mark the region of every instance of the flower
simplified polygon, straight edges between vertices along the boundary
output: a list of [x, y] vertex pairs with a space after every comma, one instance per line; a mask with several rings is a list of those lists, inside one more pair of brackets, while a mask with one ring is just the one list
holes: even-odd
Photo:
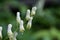
[[25, 28], [24, 30], [23, 20], [21, 20], [20, 25], [20, 32], [24, 32]]
[[17, 40], [16, 38], [18, 34], [17, 32], [14, 32], [14, 38], [12, 39]]
[[30, 18], [30, 10], [28, 8], [26, 16], [26, 20], [29, 20]]
[[32, 7], [31, 16], [34, 16], [37, 9], [36, 7]]
[[33, 17], [30, 17], [30, 19], [27, 24], [27, 29], [30, 29], [32, 25], [32, 23]]
[[12, 24], [9, 24], [8, 26], [7, 33], [10, 40], [13, 40], [13, 33], [11, 29], [12, 28]]
[[19, 24], [20, 24], [20, 20], [21, 20], [20, 16], [20, 12], [17, 12], [17, 16], [16, 19]]
[[2, 27], [0, 25], [0, 37], [2, 40]]

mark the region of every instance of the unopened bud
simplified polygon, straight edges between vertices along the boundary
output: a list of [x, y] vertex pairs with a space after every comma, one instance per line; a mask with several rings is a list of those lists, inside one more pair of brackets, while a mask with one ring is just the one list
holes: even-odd
[[18, 34], [17, 32], [14, 32], [14, 40], [18, 40], [16, 38]]
[[25, 28], [24, 30], [23, 20], [21, 20], [20, 25], [20, 32], [24, 32]]
[[26, 20], [29, 20], [30, 18], [30, 10], [28, 8], [26, 16]]
[[33, 17], [30, 17], [30, 19], [27, 24], [27, 29], [30, 29], [32, 25], [32, 23]]
[[20, 20], [21, 20], [20, 16], [20, 12], [17, 12], [17, 18], [16, 19], [19, 24], [20, 24]]
[[31, 16], [34, 16], [36, 12], [37, 8], [36, 7], [32, 7]]
[[13, 40], [13, 33], [11, 29], [12, 28], [12, 24], [9, 24], [8, 27], [7, 33], [10, 40]]
[[0, 25], [0, 40], [2, 40], [2, 27]]

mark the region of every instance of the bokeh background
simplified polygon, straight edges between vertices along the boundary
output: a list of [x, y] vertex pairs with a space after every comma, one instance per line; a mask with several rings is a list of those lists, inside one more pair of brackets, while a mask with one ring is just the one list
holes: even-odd
[[26, 10], [29, 9], [31, 10], [33, 6], [36, 6], [37, 8], [36, 15], [34, 17], [32, 24], [32, 28], [30, 30], [26, 30], [22, 36], [20, 32], [18, 32], [17, 40], [60, 40], [60, 0], [0, 0], [0, 26], [4, 27], [3, 28], [2, 35], [3, 33], [3, 39], [1, 40], [8, 40], [7, 31], [7, 26], [10, 22], [13, 26], [12, 31], [14, 32], [16, 30], [17, 26], [16, 17], [16, 13], [19, 12], [21, 13], [21, 17], [24, 21], [26, 14]]

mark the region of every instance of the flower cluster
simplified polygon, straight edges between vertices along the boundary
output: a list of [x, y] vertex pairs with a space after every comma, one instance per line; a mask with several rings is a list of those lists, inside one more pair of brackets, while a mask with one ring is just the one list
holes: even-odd
[[[27, 10], [26, 15], [26, 19], [28, 22], [26, 28], [29, 29], [31, 28], [32, 24], [33, 17], [35, 14], [37, 8], [36, 7], [32, 7], [32, 8], [31, 12], [30, 9]], [[20, 28], [19, 26], [20, 29], [20, 32], [24, 32], [25, 30], [24, 26], [24, 22], [21, 18], [20, 16], [20, 12], [17, 12], [17, 18], [16, 18], [18, 23], [19, 23]]]
[[[27, 10], [27, 14], [26, 14], [26, 20], [28, 20], [27, 27], [25, 28], [30, 29], [32, 25], [33, 16], [34, 16], [37, 8], [36, 7], [32, 7], [32, 11], [30, 12], [30, 10], [29, 9]], [[31, 13], [31, 14], [30, 14]]]
[[[26, 15], [26, 19], [28, 22], [26, 26], [27, 29], [30, 29], [32, 25], [33, 16], [34, 16], [37, 8], [35, 7], [33, 7], [31, 12], [30, 9], [28, 9]], [[8, 25], [7, 33], [9, 40], [17, 40], [16, 37], [18, 34], [15, 30], [14, 34], [12, 31], [12, 24], [8, 24]], [[20, 12], [17, 12], [17, 14], [16, 18], [17, 22], [19, 25], [19, 31], [23, 33], [25, 30], [24, 26], [24, 22], [21, 18], [20, 16]], [[0, 25], [0, 40], [2, 40], [2, 27]]]

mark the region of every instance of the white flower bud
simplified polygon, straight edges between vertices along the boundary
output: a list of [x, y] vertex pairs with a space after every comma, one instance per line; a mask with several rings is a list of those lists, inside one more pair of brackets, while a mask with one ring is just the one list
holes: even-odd
[[9, 24], [8, 26], [7, 33], [10, 40], [13, 40], [13, 33], [11, 29], [12, 28], [12, 24]]
[[37, 8], [36, 7], [32, 7], [31, 16], [34, 16], [36, 12]]
[[21, 20], [20, 25], [20, 32], [24, 32], [25, 28], [24, 30], [23, 20]]
[[2, 40], [2, 27], [0, 25], [0, 37]]
[[30, 19], [27, 24], [27, 29], [30, 29], [32, 25], [32, 23], [33, 17], [30, 17]]
[[18, 34], [17, 32], [14, 32], [14, 40], [18, 40], [16, 38]]
[[30, 10], [28, 8], [26, 16], [26, 20], [29, 20], [30, 18]]
[[21, 20], [20, 16], [20, 12], [17, 12], [17, 18], [16, 19], [19, 24], [20, 24], [20, 20]]

